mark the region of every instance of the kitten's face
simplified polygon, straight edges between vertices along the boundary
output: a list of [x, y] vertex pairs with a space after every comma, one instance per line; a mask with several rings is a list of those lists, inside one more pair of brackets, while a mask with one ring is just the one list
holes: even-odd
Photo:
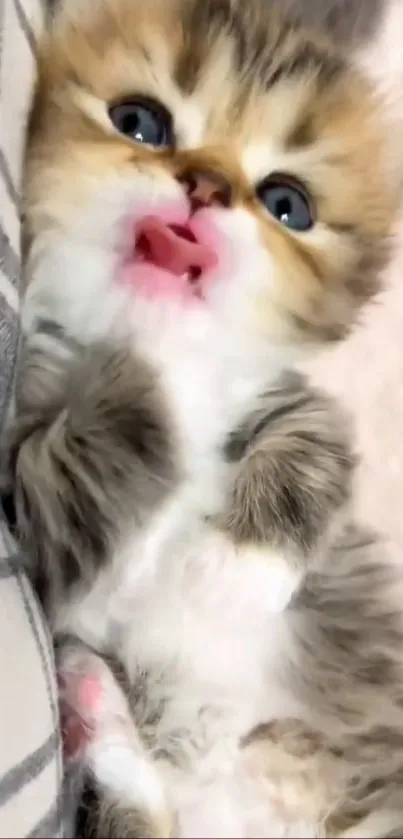
[[176, 317], [186, 319], [196, 308], [269, 342], [281, 340], [301, 342], [340, 338], [349, 326], [359, 306], [374, 292], [393, 218], [395, 202], [387, 169], [387, 154], [382, 117], [367, 82], [328, 45], [277, 18], [268, 0], [94, 0], [78, 11], [61, 12], [43, 52], [42, 69], [33, 116], [27, 180], [27, 230], [41, 259], [55, 245], [66, 254], [65, 264], [76, 254], [77, 277], [63, 276], [63, 259], [54, 273], [52, 294], [61, 298], [60, 309], [88, 283], [89, 294], [97, 294], [96, 279], [129, 289], [133, 299], [152, 307], [175, 306]]

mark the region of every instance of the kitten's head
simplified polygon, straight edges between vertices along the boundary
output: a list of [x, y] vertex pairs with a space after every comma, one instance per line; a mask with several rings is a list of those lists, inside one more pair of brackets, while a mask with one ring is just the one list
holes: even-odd
[[55, 18], [41, 53], [39, 85], [33, 110], [27, 174], [27, 228], [35, 263], [52, 265], [52, 287], [45, 294], [54, 301], [60, 319], [76, 317], [75, 299], [87, 289], [90, 302], [111, 282], [150, 307], [175, 307], [176, 317], [186, 319], [196, 309], [265, 341], [305, 344], [337, 339], [345, 334], [361, 305], [376, 291], [396, 208], [396, 195], [388, 158], [388, 130], [372, 86], [336, 47], [283, 18], [267, 0], [69, 0]]

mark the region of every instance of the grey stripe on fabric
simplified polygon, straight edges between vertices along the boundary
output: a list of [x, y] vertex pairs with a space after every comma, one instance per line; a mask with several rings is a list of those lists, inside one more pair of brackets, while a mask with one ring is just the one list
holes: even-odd
[[21, 554], [17, 553], [10, 556], [0, 559], [0, 582], [4, 580], [8, 579], [18, 574], [21, 569], [22, 565], [22, 558]]
[[18, 765], [11, 768], [0, 780], [0, 806], [2, 806], [32, 780], [39, 776], [44, 769], [50, 764], [55, 757], [57, 751], [59, 738], [57, 731], [54, 731], [41, 746], [25, 758]]
[[[7, 556], [13, 556], [16, 550], [15, 546], [15, 542], [10, 532], [9, 524], [6, 517], [4, 509], [4, 499], [3, 502], [0, 506], [0, 532], [3, 538], [5, 547], [8, 551]], [[4, 553], [2, 556], [5, 557]]]
[[[50, 705], [55, 730], [59, 731], [59, 715], [52, 688], [53, 681], [47, 657], [47, 653], [45, 645], [42, 641], [38, 630], [37, 621], [37, 617], [34, 613], [33, 607], [28, 596], [24, 583], [28, 585], [27, 581], [21, 577], [18, 578], [20, 591], [23, 599], [25, 610], [28, 620], [36, 645], [40, 658], [43, 672], [46, 683], [46, 689], [48, 698]], [[49, 637], [49, 650], [51, 643]]]
[[37, 50], [37, 45], [34, 33], [32, 27], [20, 0], [14, 0], [14, 4], [19, 22], [34, 57], [36, 58]]
[[14, 287], [18, 287], [20, 270], [20, 261], [18, 255], [12, 246], [4, 230], [0, 223], [0, 266], [7, 279], [11, 282]]
[[1, 353], [0, 376], [0, 434], [1, 436], [6, 418], [7, 410], [10, 400], [13, 386], [14, 372], [17, 357], [19, 333], [19, 317], [17, 312], [12, 309], [4, 298], [0, 295], [0, 341]]
[[48, 837], [56, 837], [60, 829], [60, 823], [59, 819], [60, 809], [60, 802], [57, 796], [57, 800], [53, 802], [47, 813], [41, 818], [27, 836], [27, 839], [48, 839]]
[[[23, 601], [26, 614], [37, 648], [45, 681], [48, 700], [52, 715], [53, 724], [57, 742], [56, 745], [59, 752], [56, 762], [57, 784], [58, 790], [62, 790], [63, 774], [61, 755], [61, 740], [59, 722], [59, 709], [52, 690], [54, 674], [49, 663], [53, 660], [50, 658], [51, 642], [49, 637], [49, 661], [47, 658], [47, 653], [38, 630], [37, 620], [30, 597], [28, 597], [26, 589], [28, 582], [23, 575], [17, 575], [17, 582]], [[62, 816], [60, 804], [59, 822]]]
[[[43, 643], [38, 630], [37, 621], [37, 617], [34, 612], [30, 597], [27, 596], [26, 585], [29, 585], [27, 581], [21, 577], [18, 577], [20, 592], [23, 599], [24, 607], [40, 658], [44, 675], [46, 682], [47, 694], [50, 705], [55, 730], [58, 731], [58, 727], [59, 715], [52, 688], [52, 682], [46, 649], [45, 647], [46, 643], [45, 637]], [[49, 650], [51, 643], [49, 637]]]
[[0, 175], [2, 178], [4, 183], [9, 197], [17, 211], [18, 215], [20, 214], [20, 197], [17, 189], [13, 181], [7, 161], [7, 160], [2, 150], [0, 148]]

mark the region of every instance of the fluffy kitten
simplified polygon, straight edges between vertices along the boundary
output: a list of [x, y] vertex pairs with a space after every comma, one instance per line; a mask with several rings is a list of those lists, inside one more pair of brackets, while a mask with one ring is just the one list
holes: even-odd
[[403, 651], [402, 575], [382, 547], [346, 523], [353, 461], [337, 410], [289, 369], [307, 353], [344, 336], [360, 308], [376, 291], [396, 210], [395, 177], [389, 164], [389, 135], [380, 103], [363, 75], [330, 43], [280, 16], [267, 0], [95, 0], [85, 5], [68, 1], [56, 16], [40, 55], [40, 76], [32, 116], [26, 187], [28, 285], [24, 310], [25, 356], [18, 389], [11, 458], [18, 525], [36, 559], [32, 571], [59, 643], [59, 663], [68, 760], [73, 788], [89, 775], [97, 795], [91, 824], [96, 836], [380, 836], [403, 827]]

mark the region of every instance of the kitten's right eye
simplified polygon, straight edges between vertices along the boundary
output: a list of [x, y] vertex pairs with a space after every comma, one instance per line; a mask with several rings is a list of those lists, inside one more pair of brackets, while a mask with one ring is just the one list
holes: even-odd
[[122, 101], [110, 107], [109, 112], [110, 119], [117, 130], [135, 142], [150, 145], [156, 147], [168, 147], [173, 145], [174, 141], [171, 115], [158, 101], [142, 98]]
[[294, 178], [286, 174], [280, 173], [274, 173], [260, 184], [257, 191], [258, 196], [270, 214], [282, 224], [292, 230], [302, 232], [309, 230], [314, 224], [314, 215], [312, 202], [304, 186]]

